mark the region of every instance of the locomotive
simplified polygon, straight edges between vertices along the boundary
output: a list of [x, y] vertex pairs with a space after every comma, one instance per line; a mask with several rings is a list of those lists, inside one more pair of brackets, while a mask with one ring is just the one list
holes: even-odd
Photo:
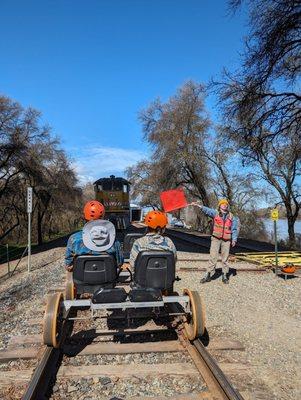
[[94, 187], [95, 195], [96, 200], [97, 200], [104, 205], [106, 212], [106, 218], [112, 222], [118, 230], [123, 230], [127, 229], [130, 224], [131, 218], [130, 202], [129, 197], [130, 186], [130, 182], [125, 179], [121, 177], [115, 177], [113, 174], [109, 177], [101, 178], [93, 183]]

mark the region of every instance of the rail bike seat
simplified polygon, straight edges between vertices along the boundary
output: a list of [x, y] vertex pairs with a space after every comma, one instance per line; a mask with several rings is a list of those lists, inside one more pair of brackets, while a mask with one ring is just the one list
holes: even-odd
[[125, 236], [123, 244], [123, 252], [125, 260], [130, 258], [130, 253], [135, 240], [139, 238], [144, 236], [144, 234], [140, 233], [129, 233]]
[[176, 278], [175, 275], [175, 262], [174, 255], [171, 251], [150, 250], [146, 251], [143, 251], [139, 253], [135, 262], [134, 268], [133, 287], [130, 293], [130, 297], [132, 301], [148, 301], [159, 300], [162, 296], [162, 291], [173, 291], [173, 285]]
[[110, 289], [115, 287], [119, 272], [116, 260], [114, 256], [105, 252], [98, 255], [81, 255], [76, 257], [74, 261], [73, 276], [73, 281], [78, 294], [87, 293], [93, 293], [102, 288]]

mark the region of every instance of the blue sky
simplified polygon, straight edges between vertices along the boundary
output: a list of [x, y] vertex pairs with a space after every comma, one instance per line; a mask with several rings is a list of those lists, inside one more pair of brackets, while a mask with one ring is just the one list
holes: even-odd
[[[99, 0], [15, 1], [1, 0], [0, 23], [0, 93], [13, 98], [25, 106], [32, 106], [43, 112], [43, 117], [53, 128], [53, 132], [60, 136], [64, 148], [71, 157], [82, 182], [113, 173], [121, 176], [125, 167], [134, 163], [147, 155], [148, 149], [142, 139], [141, 128], [137, 118], [138, 111], [145, 107], [158, 96], [165, 100], [170, 96], [188, 79], [206, 83], [211, 77], [219, 77], [223, 66], [233, 69], [239, 65], [239, 53], [242, 49], [243, 36], [247, 33], [245, 13], [241, 11], [229, 17], [226, 0]], [[215, 120], [218, 116], [213, 97], [206, 102], [211, 115]]]

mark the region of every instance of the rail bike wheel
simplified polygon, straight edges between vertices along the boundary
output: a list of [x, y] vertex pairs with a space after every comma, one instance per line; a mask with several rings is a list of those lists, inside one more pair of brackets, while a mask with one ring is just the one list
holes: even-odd
[[60, 345], [62, 334], [62, 328], [63, 324], [62, 317], [62, 309], [61, 305], [63, 300], [63, 293], [55, 293], [49, 298], [47, 302], [44, 316], [43, 331], [43, 343], [46, 345], [51, 346], [57, 349]]
[[205, 306], [204, 302], [198, 292], [194, 291], [190, 291], [189, 289], [184, 289], [183, 294], [189, 296], [191, 315], [187, 316], [187, 320], [184, 324], [184, 331], [186, 335], [189, 340], [193, 340], [198, 337], [203, 335], [205, 331]]
[[65, 291], [64, 296], [65, 300], [74, 300], [76, 296], [76, 291], [75, 286], [73, 280], [73, 276], [72, 272], [67, 272], [66, 280]]

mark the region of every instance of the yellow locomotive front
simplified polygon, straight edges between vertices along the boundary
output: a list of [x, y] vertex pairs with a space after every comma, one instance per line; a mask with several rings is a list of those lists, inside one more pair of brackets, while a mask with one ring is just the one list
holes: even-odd
[[94, 182], [94, 187], [96, 199], [104, 205], [106, 212], [106, 218], [113, 222], [116, 228], [121, 230], [125, 229], [129, 226], [130, 222], [130, 205], [129, 196], [130, 182], [123, 178], [112, 175], [108, 178], [101, 178]]

